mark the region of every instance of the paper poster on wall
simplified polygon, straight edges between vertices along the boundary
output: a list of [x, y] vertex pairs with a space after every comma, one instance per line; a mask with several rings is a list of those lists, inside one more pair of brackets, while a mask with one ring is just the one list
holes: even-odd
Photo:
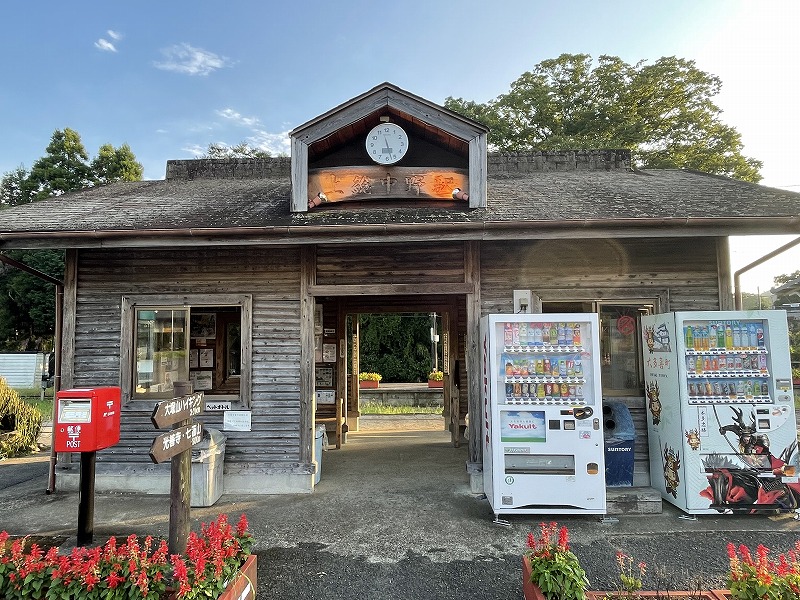
[[335, 390], [317, 390], [316, 395], [317, 405], [331, 405], [335, 404]]
[[315, 362], [322, 362], [323, 352], [322, 345], [323, 347], [322, 340], [322, 335], [315, 335]]
[[316, 367], [315, 372], [315, 385], [318, 387], [333, 387], [334, 372], [333, 368], [327, 367]]
[[194, 391], [209, 390], [213, 388], [213, 371], [198, 371], [190, 373], [190, 380], [193, 384]]
[[322, 305], [318, 305], [315, 307], [314, 322], [314, 331], [315, 335], [322, 335], [323, 331], [323, 309]]
[[337, 355], [336, 357], [337, 344], [333, 343], [327, 343], [323, 345], [323, 351], [322, 362], [329, 363], [336, 362]]
[[225, 411], [223, 417], [223, 430], [230, 431], [251, 431], [251, 411]]
[[214, 338], [216, 337], [216, 313], [192, 313], [190, 323], [190, 337], [194, 339], [201, 338], [201, 339]]
[[189, 349], [189, 369], [195, 369], [199, 368], [199, 349]]
[[214, 349], [210, 348], [204, 348], [199, 351], [199, 368], [214, 368]]

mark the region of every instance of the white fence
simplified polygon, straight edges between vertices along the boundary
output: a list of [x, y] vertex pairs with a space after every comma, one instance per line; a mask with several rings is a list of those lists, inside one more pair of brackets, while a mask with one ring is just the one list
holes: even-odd
[[0, 377], [4, 378], [9, 386], [13, 388], [37, 388], [41, 386], [41, 379], [43, 368], [47, 367], [42, 365], [45, 358], [43, 353], [29, 352], [21, 352], [19, 353], [0, 353]]

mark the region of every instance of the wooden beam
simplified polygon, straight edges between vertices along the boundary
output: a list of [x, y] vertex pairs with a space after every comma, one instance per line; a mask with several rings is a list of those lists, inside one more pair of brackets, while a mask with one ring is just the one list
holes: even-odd
[[300, 370], [299, 375], [300, 411], [299, 455], [301, 462], [312, 462], [312, 444], [314, 440], [314, 433], [313, 428], [315, 404], [315, 373], [314, 352], [315, 348], [314, 331], [314, 298], [310, 291], [315, 279], [316, 264], [315, 266], [316, 249], [313, 245], [302, 248], [301, 255], [300, 276]]
[[717, 263], [719, 278], [719, 310], [735, 310], [732, 286], [732, 276], [730, 262], [729, 237], [719, 237], [717, 240]]
[[417, 284], [385, 284], [320, 285], [309, 285], [308, 292], [313, 296], [349, 296], [412, 295], [449, 295], [468, 294], [474, 292], [474, 286], [470, 283], [444, 283], [421, 286]]
[[482, 464], [482, 424], [483, 420], [481, 406], [481, 363], [482, 357], [480, 343], [481, 289], [480, 271], [481, 249], [479, 242], [466, 242], [465, 247], [465, 281], [475, 290], [467, 295], [466, 317], [466, 346], [465, 350], [466, 360], [469, 424], [469, 463]]
[[488, 168], [487, 161], [487, 135], [483, 133], [469, 140], [469, 188], [470, 192], [469, 203], [470, 208], [485, 208], [487, 205], [487, 198], [488, 194], [487, 187]]
[[64, 304], [61, 364], [61, 384], [60, 389], [68, 389], [74, 387], [75, 336], [76, 328], [77, 294], [78, 249], [67, 249], [65, 257], [64, 288]]
[[291, 205], [291, 212], [306, 212], [308, 209], [308, 182], [307, 178], [308, 164], [308, 144], [297, 138], [292, 138], [291, 143], [292, 160], [291, 167], [292, 192]]

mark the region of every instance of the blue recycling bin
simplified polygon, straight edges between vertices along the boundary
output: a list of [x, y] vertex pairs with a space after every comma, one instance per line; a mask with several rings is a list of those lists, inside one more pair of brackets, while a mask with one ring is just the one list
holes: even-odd
[[609, 402], [603, 404], [603, 420], [605, 443], [605, 471], [607, 487], [633, 486], [635, 430], [632, 417], [627, 406], [621, 402]]

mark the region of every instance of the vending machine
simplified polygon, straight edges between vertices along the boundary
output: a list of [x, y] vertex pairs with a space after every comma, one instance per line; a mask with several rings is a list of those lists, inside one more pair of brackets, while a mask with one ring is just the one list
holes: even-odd
[[481, 336], [483, 352], [482, 378], [483, 428], [483, 470], [484, 490], [496, 518], [501, 514], [551, 514], [606, 513], [606, 499], [599, 352], [598, 317], [594, 314], [562, 314], [538, 314], [488, 315], [481, 320]]
[[650, 459], [651, 484], [660, 490], [665, 499], [690, 514], [713, 513], [754, 513], [795, 511], [800, 503], [798, 476], [797, 432], [792, 386], [786, 313], [782, 311], [708, 311], [667, 313], [642, 317], [644, 368]]

